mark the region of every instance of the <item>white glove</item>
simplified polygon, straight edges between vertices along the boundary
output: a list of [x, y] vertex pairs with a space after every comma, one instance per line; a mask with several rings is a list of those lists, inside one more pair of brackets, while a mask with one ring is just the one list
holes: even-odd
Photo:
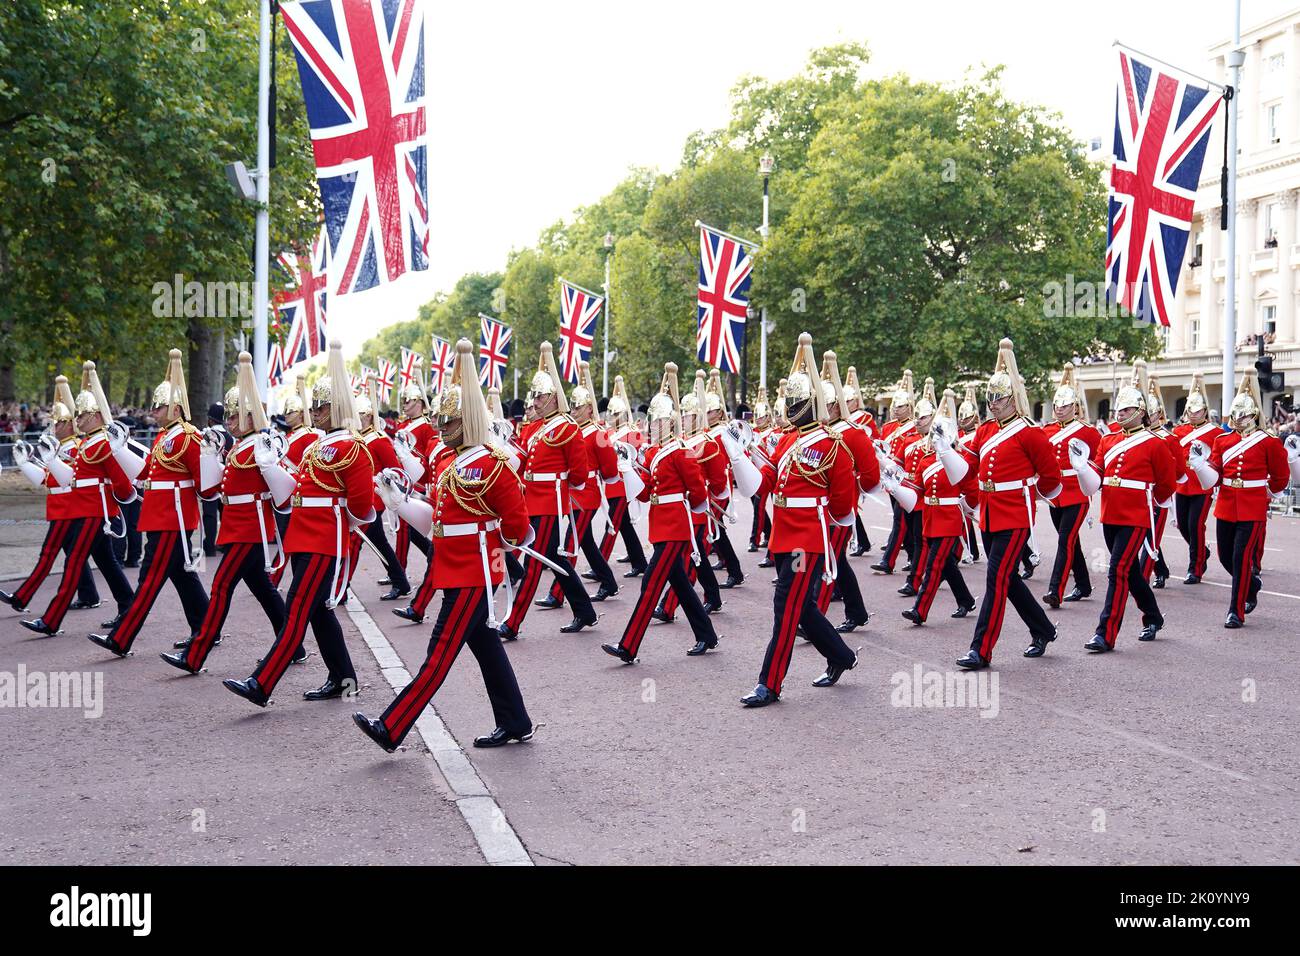
[[1209, 489], [1215, 487], [1219, 480], [1219, 475], [1209, 463], [1210, 449], [1202, 442], [1198, 440], [1191, 444], [1188, 455], [1188, 467], [1196, 476], [1203, 489]]
[[748, 498], [757, 494], [762, 484], [762, 473], [743, 452], [736, 457], [732, 459], [732, 467], [737, 487], [741, 494]]
[[429, 502], [414, 497], [408, 498], [403, 497], [391, 507], [413, 530], [428, 538], [432, 530], [433, 508]]
[[1188, 452], [1189, 464], [1193, 461], [1198, 461], [1208, 462], [1210, 455], [1210, 449], [1201, 440], [1194, 440], [1191, 445]]
[[1071, 464], [1077, 470], [1081, 463], [1087, 463], [1090, 458], [1090, 450], [1087, 444], [1080, 439], [1074, 438], [1069, 440], [1068, 445], [1068, 457]]
[[915, 509], [917, 502], [917, 492], [909, 486], [902, 483], [896, 475], [891, 472], [882, 476], [882, 484], [890, 494], [904, 510], [910, 512]]
[[396, 441], [394, 446], [398, 459], [408, 477], [413, 481], [418, 481], [423, 477], [425, 470], [424, 465], [414, 453], [405, 441]]
[[1284, 442], [1284, 446], [1287, 452], [1288, 462], [1293, 463], [1300, 459], [1300, 434], [1292, 434], [1287, 436]]
[[222, 463], [218, 460], [215, 449], [205, 443], [201, 448], [200, 457], [200, 479], [201, 489], [205, 490], [219, 487], [222, 483], [224, 475], [224, 469]]
[[1101, 488], [1101, 477], [1093, 467], [1086, 456], [1076, 462], [1072, 453], [1071, 462], [1075, 468], [1077, 481], [1083, 494], [1089, 496], [1094, 494]]
[[938, 457], [942, 458], [943, 452], [951, 450], [952, 446], [945, 432], [939, 428], [933, 428], [930, 433], [931, 442], [937, 453]]
[[146, 460], [135, 453], [130, 447], [126, 430], [116, 422], [110, 425], [107, 430], [111, 453], [129, 480], [136, 481], [146, 474]]
[[744, 449], [739, 437], [738, 431], [734, 423], [721, 431], [719, 437], [729, 458], [734, 461], [737, 457], [744, 454]]
[[57, 460], [60, 445], [59, 440], [47, 433], [41, 435], [34, 447], [38, 458], [47, 468], [53, 460]]
[[45, 485], [46, 472], [41, 466], [32, 461], [24, 454], [20, 460], [17, 446], [14, 450], [15, 461], [21, 473], [36, 487], [41, 487]]
[[965, 477], [969, 469], [969, 464], [965, 457], [951, 447], [946, 438], [941, 438], [942, 432], [934, 437], [934, 445], [937, 458], [942, 465], [949, 481], [955, 485], [960, 483]]
[[397, 506], [407, 497], [405, 490], [399, 486], [389, 473], [389, 469], [384, 469], [374, 476], [374, 488], [387, 509], [396, 513]]
[[129, 437], [128, 431], [122, 423], [118, 422], [110, 422], [105, 429], [110, 448], [114, 453], [126, 447]]
[[15, 443], [12, 453], [15, 464], [20, 466], [30, 461], [30, 445], [23, 441]]

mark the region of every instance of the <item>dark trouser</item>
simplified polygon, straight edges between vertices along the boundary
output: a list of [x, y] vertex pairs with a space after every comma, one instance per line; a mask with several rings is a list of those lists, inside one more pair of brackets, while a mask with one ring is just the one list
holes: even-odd
[[958, 563], [963, 536], [925, 537], [920, 564], [924, 569], [914, 608], [922, 621], [926, 620], [942, 581], [947, 583], [959, 607], [974, 607], [974, 599], [965, 582]]
[[769, 521], [766, 511], [766, 495], [755, 495], [750, 498], [753, 505], [753, 516], [751, 524], [750, 544], [756, 548], [762, 546], [769, 531]]
[[1047, 593], [1056, 595], [1058, 600], [1063, 598], [1066, 583], [1073, 572], [1076, 587], [1084, 594], [1091, 594], [1092, 587], [1086, 561], [1080, 543], [1081, 529], [1089, 509], [1089, 502], [1086, 498], [1082, 503], [1063, 507], [1049, 507], [1049, 514], [1057, 533], [1057, 548]]
[[397, 562], [404, 571], [406, 567], [409, 554], [409, 548], [412, 543], [429, 559], [431, 554], [431, 545], [429, 539], [422, 534], [414, 530], [403, 520], [399, 525], [396, 537], [395, 555]]
[[980, 535], [977, 527], [973, 519], [968, 515], [964, 516], [966, 532], [967, 545], [970, 550], [970, 554], [973, 560], [978, 560], [980, 556], [979, 539]]
[[198, 633], [203, 623], [209, 603], [208, 597], [197, 574], [183, 567], [190, 545], [188, 531], [183, 534], [178, 531], [151, 531], [146, 533], [139, 584], [131, 604], [109, 636], [115, 645], [124, 653], [130, 649], [155, 601], [164, 581], [170, 580], [177, 593], [192, 635]]
[[265, 557], [261, 543], [237, 543], [226, 546], [220, 563], [212, 579], [212, 588], [207, 610], [198, 634], [190, 643], [185, 655], [186, 662], [195, 670], [201, 668], [219, 636], [226, 620], [235, 587], [242, 580], [247, 586], [249, 591], [263, 608], [274, 632], [279, 633], [285, 624], [286, 608], [284, 600], [271, 582], [265, 567]]
[[1258, 576], [1260, 552], [1266, 525], [1266, 521], [1231, 521], [1216, 519], [1216, 536], [1220, 563], [1232, 578], [1230, 611], [1244, 621], [1246, 614], [1246, 602], [1255, 600], [1262, 585], [1262, 579]]
[[102, 518], [72, 519], [68, 534], [72, 549], [68, 553], [59, 587], [41, 619], [52, 629], [58, 629], [77, 589], [88, 559], [93, 558], [116, 602], [119, 614], [123, 614], [133, 603], [133, 591], [113, 553], [110, 539], [102, 530]]
[[905, 517], [906, 513], [892, 496], [890, 500], [892, 514], [891, 529], [885, 545], [881, 560], [883, 564], [892, 571], [896, 562], [898, 555], [906, 543], [907, 529]]
[[[279, 532], [279, 541], [284, 542], [287, 533], [290, 515], [273, 509], [273, 513]], [[273, 585], [278, 588], [284, 574], [290, 563], [286, 558], [278, 563], [278, 567], [270, 574], [270, 580]]]
[[844, 609], [848, 620], [860, 623], [866, 622], [868, 617], [857, 578], [846, 556], [848, 543], [853, 533], [852, 526], [834, 526], [831, 532], [830, 544], [836, 556], [837, 570], [835, 586], [827, 585], [819, 578], [816, 583], [817, 592], [816, 601], [818, 609], [824, 616], [827, 612], [834, 592], [837, 588], [844, 602]]
[[723, 561], [729, 578], [736, 580], [742, 579], [744, 575], [739, 559], [725, 527], [726, 517], [720, 517], [716, 524], [717, 534], [712, 543], [713, 549]]
[[[687, 563], [686, 574], [689, 583], [693, 586], [698, 579], [701, 586], [704, 602], [715, 608], [720, 607], [722, 602], [718, 582], [710, 561], [711, 547], [707, 537], [707, 522], [695, 526], [694, 531], [697, 551], [700, 555], [699, 565]], [[663, 609], [670, 617], [674, 616], [679, 603], [676, 590], [672, 589], [664, 596]]]
[[403, 592], [411, 590], [404, 570], [387, 540], [382, 524], [383, 520], [381, 515], [371, 522], [360, 532], [352, 531], [351, 554], [349, 569], [349, 577], [354, 576], [359, 563], [360, 552], [363, 546], [361, 539], [362, 534], [374, 544], [392, 586]]
[[1143, 545], [1150, 533], [1149, 527], [1103, 524], [1103, 534], [1110, 553], [1107, 594], [1095, 633], [1102, 635], [1108, 645], [1114, 647], [1123, 619], [1130, 591], [1141, 612], [1144, 625], [1158, 623], [1163, 620], [1153, 591], [1143, 573]]
[[487, 626], [488, 591], [483, 586], [447, 589], [433, 629], [425, 662], [407, 686], [401, 690], [380, 718], [393, 742], [400, 744], [443, 683], [463, 644], [468, 644], [478, 663], [497, 727], [511, 734], [523, 735], [533, 728], [507, 655], [495, 631]]
[[982, 533], [987, 565], [985, 591], [982, 598], [971, 647], [985, 660], [990, 660], [1004, 622], [1006, 606], [1009, 599], [1023, 622], [1029, 627], [1031, 635], [1048, 639], [1054, 638], [1056, 630], [1022, 578], [1016, 573], [1021, 553], [1026, 547], [1030, 532], [1027, 527]]
[[[559, 554], [559, 517], [555, 515], [536, 515], [529, 518], [536, 535], [532, 547], [553, 563], [567, 569], [569, 573], [555, 575], [576, 618], [588, 622], [596, 622], [596, 615], [589, 597], [568, 560]], [[538, 588], [544, 565], [529, 555], [523, 563], [524, 574], [509, 617], [504, 625], [517, 635]]]
[[1154, 531], [1154, 540], [1156, 551], [1154, 556], [1147, 554], [1143, 562], [1142, 569], [1144, 578], [1150, 580], [1153, 570], [1159, 578], [1168, 578], [1169, 570], [1163, 554], [1162, 543], [1170, 509], [1157, 506], [1155, 512], [1156, 525]]
[[1207, 530], [1207, 520], [1210, 513], [1213, 496], [1209, 494], [1199, 495], [1176, 494], [1174, 504], [1177, 523], [1181, 536], [1187, 544], [1189, 554], [1188, 573], [1199, 577], [1205, 574], [1210, 551], [1206, 544]]
[[691, 551], [689, 543], [684, 541], [668, 541], [654, 543], [652, 555], [643, 578], [640, 595], [620, 641], [620, 646], [632, 655], [636, 654], [643, 639], [653, 611], [667, 587], [671, 588], [687, 619], [697, 640], [716, 642], [717, 636], [712, 624], [687, 574]]
[[202, 545], [204, 554], [209, 557], [217, 555], [216, 542], [218, 536], [222, 506], [220, 499], [200, 499], [202, 515]]
[[832, 626], [816, 607], [814, 583], [820, 579], [824, 562], [824, 555], [809, 553], [779, 553], [774, 555], [778, 575], [774, 595], [774, 618], [771, 638], [765, 654], [758, 682], [779, 696], [788, 669], [797, 631], [801, 625], [808, 638], [828, 663], [848, 667], [854, 662], [855, 656]]
[[609, 498], [608, 504], [610, 516], [609, 524], [601, 545], [601, 555], [608, 562], [612, 553], [616, 535], [622, 536], [632, 570], [644, 572], [646, 565], [646, 560], [642, 546], [629, 512], [628, 501], [626, 497]]
[[337, 560], [333, 555], [297, 553], [290, 555], [294, 579], [287, 594], [285, 624], [279, 631], [272, 647], [252, 675], [268, 698], [281, 678], [304, 639], [306, 627], [310, 623], [330, 679], [355, 692], [356, 676], [334, 609], [327, 606]]
[[115, 556], [120, 564], [139, 564], [142, 555], [143, 535], [138, 529], [138, 522], [143, 498], [138, 496], [131, 502], [120, 506], [122, 517], [125, 524], [125, 533], [123, 537], [110, 539]]
[[919, 584], [919, 575], [920, 553], [923, 541], [922, 529], [923, 525], [922, 508], [916, 508], [910, 512], [904, 512], [904, 519], [906, 535], [904, 545], [912, 571], [912, 578], [909, 579], [916, 588]]
[[856, 508], [854, 516], [855, 522], [854, 526], [855, 534], [854, 542], [855, 546], [855, 552], [859, 550], [864, 552], [870, 550], [871, 545], [868, 533], [862, 520], [860, 512], [859, 513]]
[[[574, 532], [578, 535], [582, 552], [586, 559], [590, 569], [596, 576], [600, 586], [610, 593], [618, 591], [618, 587], [612, 571], [597, 546], [591, 529], [596, 512], [592, 510], [581, 510], [576, 513]], [[560, 583], [557, 579], [550, 589], [549, 595], [563, 604], [563, 590]]]
[[[67, 557], [71, 556], [74, 540], [71, 532], [77, 519], [61, 519], [49, 522], [35, 569], [13, 594], [13, 604], [16, 609], [25, 608], [49, 574], [58, 553], [61, 549]], [[93, 576], [83, 562], [81, 572], [77, 577], [77, 597], [83, 603], [94, 604], [100, 600]]]

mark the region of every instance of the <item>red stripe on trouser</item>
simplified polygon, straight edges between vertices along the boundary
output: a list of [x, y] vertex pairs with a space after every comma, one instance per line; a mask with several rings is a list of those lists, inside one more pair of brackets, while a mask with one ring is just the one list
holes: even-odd
[[293, 602], [288, 610], [285, 626], [263, 664], [254, 675], [261, 689], [268, 697], [285, 672], [293, 655], [303, 640], [312, 609], [331, 560], [329, 556], [313, 553], [293, 593]]
[[228, 614], [230, 601], [242, 567], [252, 545], [248, 543], [237, 543], [228, 547], [213, 578], [207, 611], [197, 637], [191, 641], [185, 656], [186, 662], [197, 668], [205, 661]]
[[632, 654], [636, 654], [643, 639], [653, 611], [662, 595], [672, 568], [683, 561], [686, 555], [687, 542], [664, 542], [659, 559], [650, 573], [645, 576], [637, 603], [629, 619], [620, 642], [621, 647]]
[[600, 554], [608, 562], [628, 508], [628, 501], [626, 497], [610, 499], [615, 503], [609, 519], [609, 525], [602, 539], [600, 547]]
[[1019, 562], [1019, 557], [1029, 536], [1029, 529], [1015, 529], [1010, 537], [995, 575], [993, 596], [984, 598], [992, 601], [988, 623], [982, 639], [980, 655], [987, 660], [991, 659], [992, 651], [1000, 635], [1000, 631], [1004, 620], [1011, 575], [1016, 572]]
[[1245, 607], [1253, 582], [1253, 578], [1257, 564], [1256, 559], [1259, 538], [1265, 522], [1254, 522], [1250, 535], [1243, 550], [1242, 563], [1236, 570], [1238, 585], [1234, 590], [1234, 611], [1244, 621], [1246, 614]]
[[[505, 625], [517, 634], [535, 595], [543, 568], [542, 563], [528, 555], [524, 563], [524, 575], [518, 591], [515, 596], [515, 603]], [[539, 518], [533, 548], [544, 555], [550, 543], [553, 526], [557, 519], [556, 515], [540, 515]]]
[[84, 518], [70, 555], [65, 562], [63, 575], [56, 593], [42, 619], [50, 628], [57, 630], [69, 607], [76, 590], [95, 538], [100, 526], [97, 519]]
[[398, 695], [394, 702], [381, 718], [392, 740], [398, 742], [405, 737], [411, 726], [440, 687], [465, 638], [469, 614], [483, 593], [484, 588], [465, 588], [460, 590], [444, 627], [439, 633], [436, 644], [431, 648], [424, 663], [415, 677]]
[[424, 615], [437, 589], [434, 583], [432, 560], [430, 560], [429, 565], [419, 588], [411, 604], [411, 608], [421, 616]]
[[1210, 512], [1209, 502], [1210, 496], [1196, 496], [1201, 499], [1196, 520], [1194, 521], [1192, 534], [1195, 553], [1193, 560], [1193, 573], [1199, 576], [1203, 576], [1207, 570], [1208, 549], [1206, 543], [1208, 517]]
[[399, 521], [394, 548], [395, 555], [398, 563], [405, 571], [409, 552], [410, 539], [409, 534], [409, 526], [403, 521]]
[[[831, 533], [830, 544], [832, 552], [843, 567], [844, 553], [849, 538], [854, 531], [851, 525], [847, 527], [835, 526]], [[817, 599], [817, 606], [823, 615], [827, 612], [832, 599], [835, 586], [834, 582], [827, 584], [821, 580], [819, 575], [819, 589]]]
[[[713, 552], [712, 546], [708, 539], [707, 534], [701, 534], [701, 526], [694, 526], [693, 531], [700, 554], [700, 561], [708, 561]], [[664, 595], [663, 607], [668, 616], [673, 616], [680, 605], [675, 591], [670, 590]], [[698, 578], [697, 566], [693, 562], [686, 560], [686, 573], [688, 581], [693, 588], [697, 584]]]
[[[1153, 543], [1157, 553], [1161, 545], [1169, 511], [1167, 508], [1157, 508]], [[1143, 576], [1149, 579], [1156, 564], [1155, 554], [1150, 554], [1143, 560]]]
[[[779, 696], [787, 670], [802, 609], [814, 576], [812, 567], [796, 572], [788, 594], [777, 637], [777, 646], [768, 670], [763, 676], [763, 685]], [[817, 563], [814, 556], [812, 563], [814, 567]]]
[[158, 535], [148, 574], [135, 593], [131, 604], [121, 621], [110, 636], [117, 647], [124, 651], [129, 650], [167, 577], [177, 540], [178, 532], [162, 531]]
[[[571, 526], [573, 533], [573, 545], [571, 549], [575, 555], [574, 565], [576, 574], [576, 556], [580, 549], [581, 542], [594, 518], [595, 510], [579, 510], [576, 515], [576, 519]], [[564, 599], [563, 590], [558, 577], [554, 581], [549, 592], [550, 597], [563, 603]]]
[[926, 575], [922, 578], [922, 587], [918, 595], [915, 609], [923, 621], [927, 618], [943, 577], [943, 570], [958, 539], [954, 537], [939, 538], [938, 547], [932, 547], [928, 538], [925, 543], [924, 552], [929, 560], [921, 562], [927, 569]]
[[1129, 574], [1146, 537], [1145, 529], [1133, 528], [1129, 539], [1122, 551], [1115, 572], [1114, 594], [1103, 636], [1109, 646], [1114, 647], [1123, 619], [1129, 593]]
[[1060, 578], [1057, 587], [1056, 597], [1063, 600], [1066, 585], [1072, 573], [1076, 544], [1080, 534], [1081, 528], [1089, 509], [1089, 503], [1086, 499], [1079, 507], [1073, 524], [1065, 540], [1060, 546], [1065, 548], [1065, 556]]
[[67, 533], [69, 521], [65, 520], [50, 521], [38, 558], [38, 562], [28, 577], [13, 594], [13, 604], [19, 607], [25, 607], [48, 575], [56, 557], [62, 546]]
[[[355, 530], [350, 532], [349, 563], [347, 576], [347, 580], [349, 588], [356, 571], [360, 554], [362, 547], [361, 532]], [[346, 587], [343, 592], [346, 593]]]
[[906, 526], [905, 513], [900, 506], [896, 506], [891, 534], [894, 543], [884, 555], [882, 559], [884, 564], [892, 569], [905, 542], [906, 534]]

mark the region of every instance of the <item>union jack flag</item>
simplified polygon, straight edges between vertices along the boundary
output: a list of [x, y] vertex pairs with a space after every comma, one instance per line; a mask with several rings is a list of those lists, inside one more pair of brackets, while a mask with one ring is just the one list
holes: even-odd
[[734, 238], [702, 225], [698, 294], [697, 354], [701, 361], [727, 372], [740, 371], [740, 347], [743, 343], [753, 260], [746, 245]]
[[1188, 241], [1198, 183], [1212, 125], [1222, 99], [1208, 89], [1154, 68], [1121, 51], [1108, 211], [1108, 240], [1106, 260], [1108, 302], [1117, 302], [1143, 321], [1169, 326], [1169, 310], [1173, 303]]
[[427, 148], [425, 142], [423, 0], [296, 0], [279, 5], [295, 50], [311, 134], [332, 259], [339, 265], [334, 290], [340, 294], [362, 291], [396, 279], [406, 272], [428, 269]]
[[272, 340], [269, 345], [268, 370], [268, 380], [271, 387], [282, 385], [284, 374], [284, 366], [282, 346], [279, 342]]
[[284, 275], [285, 286], [274, 291], [272, 299], [280, 328], [289, 328], [288, 336], [283, 344], [282, 364], [286, 368], [324, 352], [328, 346], [326, 313], [327, 291], [327, 243], [323, 227], [313, 242], [310, 256], [297, 252], [280, 252], [276, 261]]
[[385, 403], [390, 403], [395, 379], [396, 370], [394, 365], [386, 359], [379, 359], [378, 364], [378, 372], [376, 379], [380, 400]]
[[578, 382], [580, 362], [590, 360], [595, 334], [595, 328], [604, 304], [604, 298], [565, 280], [561, 279], [561, 302], [560, 345], [561, 373], [567, 381], [574, 383]]
[[448, 342], [437, 336], [433, 336], [430, 358], [430, 391], [435, 394], [441, 393], [444, 383], [453, 370], [455, 358], [455, 351], [453, 346]]
[[423, 358], [421, 354], [403, 346], [401, 352], [401, 367], [400, 371], [401, 385], [402, 390], [414, 382], [422, 385], [422, 377], [421, 373]]
[[360, 367], [360, 372], [356, 379], [354, 386], [354, 390], [361, 394], [365, 394], [368, 389], [368, 381], [372, 378], [378, 378], [378, 374], [377, 370], [366, 366], [363, 363]]
[[508, 363], [512, 333], [512, 329], [504, 323], [480, 313], [479, 382], [486, 387], [500, 387], [504, 371]]

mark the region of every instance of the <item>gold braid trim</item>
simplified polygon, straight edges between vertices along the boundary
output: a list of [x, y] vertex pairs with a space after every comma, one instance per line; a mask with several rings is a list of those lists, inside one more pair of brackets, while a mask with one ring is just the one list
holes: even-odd
[[804, 463], [800, 454], [792, 457], [790, 467], [801, 477], [819, 487], [828, 488], [830, 481], [829, 470], [833, 465], [841, 449], [846, 447], [841, 437], [835, 433], [827, 432], [832, 441], [832, 445], [817, 466], [810, 466]]
[[153, 449], [151, 457], [160, 464], [173, 470], [182, 470], [172, 467], [182, 459], [193, 437], [198, 434], [197, 429], [182, 419], [179, 423], [182, 429], [182, 441], [178, 449], [170, 455], [162, 451], [162, 442], [156, 443]]
[[254, 446], [251, 445], [247, 448], [241, 451], [247, 455], [247, 463], [241, 463], [238, 457], [238, 453], [231, 454], [227, 460], [227, 464], [231, 467], [242, 470], [247, 470], [257, 467], [254, 451]]
[[[91, 458], [87, 453], [83, 451], [81, 445], [78, 446], [77, 450], [82, 462], [91, 465], [97, 465], [107, 460], [112, 455], [111, 447], [107, 440], [100, 443], [103, 447], [103, 453], [97, 458]], [[84, 445], [84, 438], [82, 443]]]
[[483, 479], [469, 479], [460, 475], [454, 463], [447, 467], [438, 478], [437, 487], [440, 494], [448, 493], [458, 506], [476, 516], [492, 516], [496, 515], [483, 499], [504, 466], [503, 460], [494, 452], [491, 456], [495, 463], [490, 473]]
[[360, 453], [364, 453], [370, 461], [373, 471], [373, 457], [363, 443], [354, 439], [350, 450], [336, 463], [328, 463], [320, 459], [317, 454], [317, 449], [322, 440], [317, 439], [305, 452], [300, 468], [309, 479], [325, 490], [337, 494], [345, 493], [345, 486], [341, 483], [336, 484], [318, 473], [318, 469], [326, 475], [333, 475], [351, 466], [357, 459]]
[[[560, 440], [553, 439], [551, 435], [543, 435], [541, 440], [546, 445], [550, 447], [561, 447], [573, 440], [573, 438], [580, 435], [581, 429], [576, 427], [576, 422], [568, 416], [560, 416], [567, 422], [575, 426], [576, 431], [568, 433], [568, 436]], [[569, 431], [567, 429], [557, 429], [557, 434], [562, 434]], [[539, 427], [546, 427], [544, 423]]]

